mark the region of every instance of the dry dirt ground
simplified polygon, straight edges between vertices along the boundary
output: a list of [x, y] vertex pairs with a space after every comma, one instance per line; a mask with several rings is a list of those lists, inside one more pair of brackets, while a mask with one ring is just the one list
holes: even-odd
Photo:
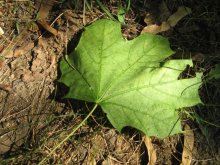
[[[179, 164], [188, 165], [192, 164], [211, 165], [220, 164], [220, 125], [219, 100], [220, 93], [218, 81], [207, 82], [200, 90], [200, 94], [205, 105], [182, 110], [181, 115], [183, 127], [187, 132], [183, 135], [177, 135], [160, 140], [152, 137], [146, 137], [136, 130], [126, 127], [121, 134], [116, 131], [108, 121], [104, 113], [98, 111], [68, 140], [51, 155], [48, 154], [61, 141], [84, 119], [92, 105], [69, 99], [62, 99], [67, 89], [56, 81], [60, 78], [59, 63], [62, 56], [71, 52], [77, 44], [84, 27], [98, 19], [109, 17], [96, 2], [92, 0], [34, 1], [6, 0], [0, 2], [0, 59], [0, 164], [38, 164], [42, 159], [47, 158], [43, 164], [100, 164], [104, 165], [123, 164], [137, 165], [142, 164]], [[141, 1], [132, 0], [129, 12], [125, 15], [125, 25], [122, 30], [124, 37], [131, 39], [139, 35], [144, 27], [151, 23], [159, 25], [164, 21], [181, 6], [189, 7], [193, 12], [178, 22], [176, 26], [161, 34], [170, 40], [172, 49], [177, 52], [172, 58], [193, 58], [195, 65], [194, 70], [201, 71], [206, 75], [210, 68], [220, 62], [220, 5], [219, 0], [208, 1], [184, 0], [145, 0]], [[104, 0], [103, 4], [113, 16], [117, 16], [117, 11], [120, 6], [126, 6], [126, 1]]]

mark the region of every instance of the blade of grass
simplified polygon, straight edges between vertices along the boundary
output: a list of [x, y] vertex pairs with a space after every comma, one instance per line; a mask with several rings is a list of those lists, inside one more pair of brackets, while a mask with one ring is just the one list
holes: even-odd
[[130, 9], [130, 7], [131, 3], [130, 0], [127, 0], [127, 6], [126, 11], [127, 13]]

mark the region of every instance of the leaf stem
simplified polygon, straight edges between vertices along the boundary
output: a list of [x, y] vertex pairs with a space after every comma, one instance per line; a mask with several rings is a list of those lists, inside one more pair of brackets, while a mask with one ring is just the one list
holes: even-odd
[[66, 136], [57, 146], [53, 148], [47, 156], [38, 163], [38, 165], [42, 165], [44, 162], [45, 161], [46, 161], [49, 156], [53, 154], [56, 150], [57, 149], [62, 146], [62, 144], [68, 140], [71, 136], [73, 136], [74, 133], [83, 125], [92, 114], [96, 109], [98, 105], [97, 102], [92, 109], [82, 122], [73, 129], [71, 133]]

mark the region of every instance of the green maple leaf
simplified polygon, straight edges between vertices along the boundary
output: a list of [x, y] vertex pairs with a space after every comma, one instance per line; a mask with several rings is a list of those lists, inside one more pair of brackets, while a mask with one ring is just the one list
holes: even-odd
[[171, 60], [164, 62], [165, 59], [170, 56], [173, 52], [169, 47], [168, 40], [160, 36], [149, 34], [144, 34], [130, 41], [125, 40], [122, 36], [120, 24], [109, 20], [99, 20], [86, 28], [82, 35], [78, 45], [69, 57], [69, 63], [63, 58], [60, 65], [62, 74], [60, 81], [69, 87], [69, 93], [64, 97], [93, 102], [101, 106], [102, 110], [106, 113], [108, 118], [114, 127], [119, 131], [126, 126], [130, 126], [140, 130], [149, 136], [156, 136], [161, 138], [181, 132], [181, 127], [179, 117], [176, 109], [195, 105], [201, 102], [198, 94], [198, 90], [201, 80], [201, 75], [199, 74], [194, 78], [178, 80], [179, 76], [184, 69], [188, 65], [192, 66], [192, 60]]

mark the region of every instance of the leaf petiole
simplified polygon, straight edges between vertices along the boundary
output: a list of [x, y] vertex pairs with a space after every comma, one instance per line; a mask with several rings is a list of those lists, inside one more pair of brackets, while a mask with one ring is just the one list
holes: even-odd
[[89, 113], [80, 124], [75, 127], [72, 131], [72, 132], [67, 135], [58, 145], [51, 150], [47, 156], [38, 163], [38, 165], [42, 165], [44, 162], [45, 161], [49, 158], [48, 157], [52, 155], [56, 150], [57, 149], [62, 146], [62, 144], [68, 140], [71, 136], [73, 136], [76, 131], [82, 126], [83, 126], [83, 125], [87, 120], [93, 113], [96, 109], [98, 105], [97, 102]]

